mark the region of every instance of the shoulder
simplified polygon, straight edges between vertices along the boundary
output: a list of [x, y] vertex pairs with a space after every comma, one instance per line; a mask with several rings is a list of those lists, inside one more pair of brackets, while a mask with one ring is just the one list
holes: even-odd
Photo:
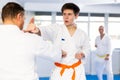
[[99, 35], [95, 38], [100, 38], [100, 35]]
[[60, 29], [62, 25], [55, 23], [54, 24], [50, 24], [50, 25], [44, 27], [50, 30], [54, 30], [52, 31], [56, 30], [55, 31]]
[[95, 40], [96, 38], [96, 40], [100, 39], [100, 35], [97, 35], [99, 36], [96, 36]]
[[61, 25], [57, 23], [55, 23], [48, 26], [52, 29], [53, 32], [57, 32], [61, 29]]
[[111, 37], [107, 34], [105, 34], [105, 37], [111, 39]]
[[77, 29], [79, 33], [79, 34], [86, 35], [87, 37], [87, 33], [81, 29], [79, 28], [77, 28]]

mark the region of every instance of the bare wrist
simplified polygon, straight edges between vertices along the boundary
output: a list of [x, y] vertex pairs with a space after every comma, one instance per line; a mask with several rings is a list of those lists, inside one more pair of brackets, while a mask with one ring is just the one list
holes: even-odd
[[38, 35], [41, 36], [41, 34], [40, 29], [36, 27], [36, 33], [34, 33]]

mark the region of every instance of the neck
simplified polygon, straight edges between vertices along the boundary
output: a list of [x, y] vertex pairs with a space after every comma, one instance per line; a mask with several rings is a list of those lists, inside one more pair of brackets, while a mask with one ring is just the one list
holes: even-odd
[[103, 38], [105, 34], [104, 33], [100, 35], [101, 39]]
[[3, 22], [3, 24], [8, 25], [6, 24], [10, 25], [8, 24], [15, 25], [14, 23], [7, 21]]
[[106, 34], [102, 33], [101, 36], [104, 36]]
[[69, 25], [65, 26], [69, 29], [74, 28], [76, 28], [76, 24], [72, 23], [74, 24]]
[[20, 29], [19, 27], [14, 20], [6, 20], [2, 23], [5, 25], [15, 25]]
[[4, 20], [3, 24], [13, 24], [11, 25], [15, 24], [15, 23], [14, 19], [8, 18]]

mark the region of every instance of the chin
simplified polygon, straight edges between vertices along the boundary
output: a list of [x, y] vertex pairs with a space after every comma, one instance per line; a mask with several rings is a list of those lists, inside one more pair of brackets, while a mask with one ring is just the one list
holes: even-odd
[[68, 23], [66, 22], [63, 23], [66, 25], [68, 25]]
[[65, 23], [66, 26], [69, 26], [71, 24], [67, 24]]

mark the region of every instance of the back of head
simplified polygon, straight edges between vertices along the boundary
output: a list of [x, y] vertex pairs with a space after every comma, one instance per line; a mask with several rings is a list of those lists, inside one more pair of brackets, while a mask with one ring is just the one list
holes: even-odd
[[8, 18], [12, 19], [16, 17], [18, 13], [24, 13], [24, 8], [18, 4], [14, 2], [8, 2], [2, 9], [2, 14], [1, 15], [3, 23], [4, 21], [4, 20]]
[[62, 6], [61, 10], [63, 14], [63, 11], [66, 9], [74, 10], [73, 11], [75, 15], [79, 14], [80, 9], [76, 4], [72, 3], [66, 3]]

